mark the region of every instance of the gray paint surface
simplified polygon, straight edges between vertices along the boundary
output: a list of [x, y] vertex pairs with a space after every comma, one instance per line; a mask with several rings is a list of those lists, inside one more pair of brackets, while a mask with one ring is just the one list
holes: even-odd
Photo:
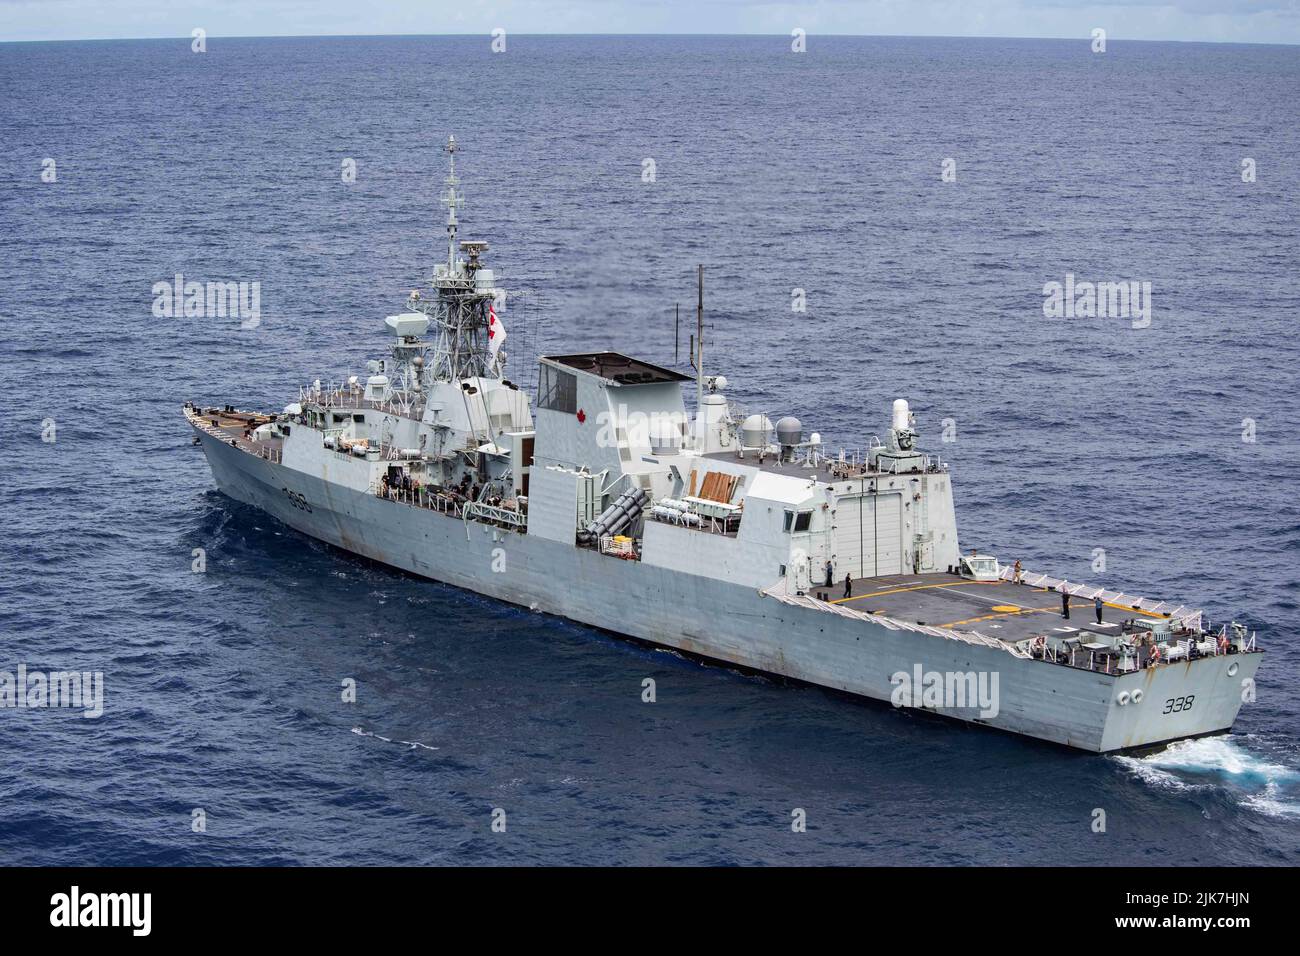
[[[1097, 753], [1229, 730], [1242, 703], [1241, 685], [1255, 676], [1260, 654], [1205, 658], [1116, 676], [1018, 657], [1002, 646], [974, 643], [873, 623], [867, 615], [830, 613], [811, 599], [764, 595], [757, 589], [638, 562], [624, 561], [567, 544], [390, 501], [314, 477], [235, 448], [196, 427], [219, 490], [263, 510], [303, 533], [381, 563], [513, 603], [690, 653], [881, 700], [891, 700], [891, 675], [921, 666], [925, 671], [997, 673], [1000, 701], [996, 717], [980, 718], [975, 708], [931, 708], [940, 713]], [[1196, 696], [1196, 706], [1180, 713], [1163, 714], [1165, 699]], [[1141, 688], [1142, 703], [1119, 704], [1119, 694]], [[504, 556], [504, 571], [493, 572], [493, 562]]]

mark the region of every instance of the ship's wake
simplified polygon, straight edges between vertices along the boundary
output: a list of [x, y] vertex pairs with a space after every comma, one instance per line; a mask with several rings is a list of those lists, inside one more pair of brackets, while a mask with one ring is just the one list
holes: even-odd
[[359, 727], [354, 727], [351, 732], [357, 735], [371, 738], [382, 742], [404, 746], [408, 749], [421, 749], [435, 751], [441, 748], [414, 741], [397, 740], [371, 732]]
[[1118, 756], [1114, 758], [1147, 785], [1167, 790], [1179, 791], [1219, 789], [1231, 791], [1242, 806], [1272, 817], [1300, 817], [1300, 769], [1294, 754], [1274, 753], [1276, 749], [1255, 735], [1232, 735], [1178, 741], [1160, 752], [1141, 757]]

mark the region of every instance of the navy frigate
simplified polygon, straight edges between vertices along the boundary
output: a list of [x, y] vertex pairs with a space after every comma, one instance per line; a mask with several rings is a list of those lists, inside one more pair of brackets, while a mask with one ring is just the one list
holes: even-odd
[[[369, 362], [366, 374], [310, 384], [278, 414], [186, 402], [184, 412], [221, 491], [329, 544], [401, 570], [682, 652], [1098, 753], [1149, 748], [1179, 739], [1229, 731], [1252, 690], [1261, 656], [1252, 633], [1236, 622], [1213, 627], [1198, 609], [1022, 569], [959, 547], [950, 468], [922, 447], [906, 400], [894, 400], [887, 430], [855, 452], [833, 451], [795, 418], [749, 414], [729, 399], [724, 375], [705, 375], [702, 278], [690, 375], [610, 350], [540, 356], [536, 402], [506, 376], [504, 292], [485, 260], [487, 243], [458, 240], [460, 194], [454, 136], [449, 142], [447, 258], [435, 265], [427, 289], [412, 291], [402, 312], [387, 317], [390, 354]], [[688, 416], [683, 391], [695, 391], [695, 415]]]

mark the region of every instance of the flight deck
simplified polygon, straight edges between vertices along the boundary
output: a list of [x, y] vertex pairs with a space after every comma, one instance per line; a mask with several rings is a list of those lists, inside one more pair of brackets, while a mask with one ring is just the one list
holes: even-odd
[[1084, 631], [1100, 634], [1118, 634], [1124, 621], [1139, 618], [1160, 619], [1163, 615], [1103, 601], [1103, 623], [1097, 624], [1094, 600], [1071, 596], [1069, 620], [1063, 618], [1061, 594], [1046, 588], [1004, 581], [978, 581], [943, 572], [937, 573], [877, 576], [853, 579], [850, 596], [846, 597], [842, 578], [831, 586], [813, 585], [808, 592], [811, 597], [865, 612], [911, 623], [979, 633], [1013, 643], [1040, 635], [1064, 639]]

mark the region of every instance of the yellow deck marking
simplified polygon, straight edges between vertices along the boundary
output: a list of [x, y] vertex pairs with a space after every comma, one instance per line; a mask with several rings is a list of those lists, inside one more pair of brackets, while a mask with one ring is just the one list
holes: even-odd
[[[952, 588], [969, 585], [999, 585], [1011, 583], [1004, 581], [977, 581], [964, 579], [954, 582], [900, 587], [832, 600], [827, 603], [840, 604], [885, 595], [937, 588]], [[995, 605], [990, 608], [996, 613], [937, 626], [948, 628], [985, 621], [1000, 617], [1055, 610], [1059, 613], [1060, 605], [1038, 608], [1023, 608], [1006, 605]], [[1109, 602], [1103, 601], [1103, 606], [1156, 618], [1164, 618], [1160, 614]], [[1070, 603], [1071, 608], [1090, 608], [1095, 606], [1090, 599], [1082, 604]], [[1034, 593], [1047, 592], [1047, 588], [1036, 589]], [[888, 614], [888, 610], [881, 610], [875, 613]]]
[[1129, 606], [1121, 605], [1110, 602], [1102, 601], [1104, 606], [1126, 611], [1128, 611], [1159, 619], [1163, 619], [1165, 615]]
[[[991, 609], [996, 613], [941, 625], [938, 626], [948, 628], [990, 620], [996, 618], [1043, 611], [1053, 611], [1060, 612], [1060, 605], [1052, 605], [1047, 607], [1037, 608], [1008, 608], [995, 606]], [[1162, 615], [1104, 601], [1102, 605], [1122, 610], [1133, 612], [1162, 619]], [[1093, 608], [1094, 604], [1091, 600], [1081, 604], [1072, 601], [1069, 605], [1071, 609], [1082, 608]]]
[[[1156, 613], [1129, 606], [1117, 604], [1112, 602], [1102, 601], [1104, 606], [1126, 611], [1134, 612], [1140, 614], [1151, 617], [1159, 618], [1163, 618], [1163, 615]], [[1046, 593], [1049, 589], [1045, 587], [1033, 589], [1035, 593]]]
[[996, 585], [1004, 583], [1000, 581], [976, 581], [960, 580], [962, 581], [906, 587], [901, 587], [838, 599], [828, 602], [836, 604], [849, 602], [877, 596], [934, 588], [945, 588], [976, 584], [989, 585]]
[[[998, 618], [1045, 611], [1055, 611], [1059, 612], [1060, 608], [1057, 604], [1048, 607], [1015, 609], [939, 625], [939, 627], [948, 628], [990, 620]], [[1085, 607], [1088, 605], [1079, 605], [1071, 604], [1071, 607]]]

